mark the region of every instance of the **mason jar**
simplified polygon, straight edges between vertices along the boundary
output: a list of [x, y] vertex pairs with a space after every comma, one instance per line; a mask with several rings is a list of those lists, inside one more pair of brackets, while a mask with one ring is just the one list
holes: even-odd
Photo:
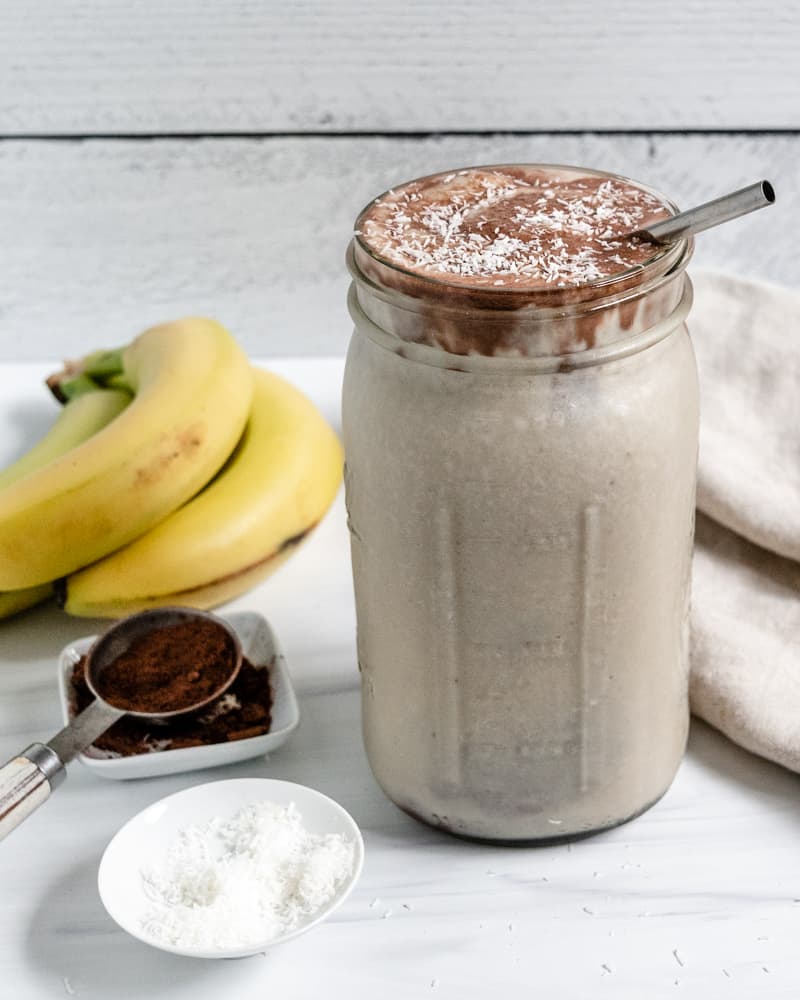
[[684, 751], [688, 728], [688, 614], [698, 432], [698, 396], [695, 360], [685, 322], [692, 290], [684, 269], [691, 252], [690, 240], [655, 249], [645, 264], [585, 285], [502, 290], [422, 277], [377, 255], [357, 230], [348, 252], [353, 333], [346, 364], [343, 397], [346, 496], [356, 605], [365, 748], [372, 771], [386, 795], [407, 813], [453, 834], [495, 842], [549, 842], [581, 836], [627, 821], [658, 801], [672, 781]]

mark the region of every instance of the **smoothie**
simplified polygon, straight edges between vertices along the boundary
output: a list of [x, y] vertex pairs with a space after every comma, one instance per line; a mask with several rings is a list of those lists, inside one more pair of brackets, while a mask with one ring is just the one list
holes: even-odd
[[365, 746], [376, 780], [399, 806], [425, 821], [460, 835], [496, 841], [531, 842], [578, 836], [623, 822], [655, 802], [669, 786], [681, 758], [688, 728], [687, 622], [698, 420], [696, 372], [684, 320], [691, 291], [683, 270], [691, 248], [686, 242], [658, 248], [625, 234], [674, 209], [662, 196], [623, 178], [563, 166], [471, 167], [411, 182], [378, 197], [360, 216], [349, 256], [354, 281], [349, 301], [356, 327], [348, 356], [343, 405], [347, 494], [357, 612]]

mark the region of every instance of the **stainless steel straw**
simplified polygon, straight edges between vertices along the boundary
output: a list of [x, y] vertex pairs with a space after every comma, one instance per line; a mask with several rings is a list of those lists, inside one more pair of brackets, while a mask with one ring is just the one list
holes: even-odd
[[775, 193], [772, 185], [767, 179], [756, 183], [663, 220], [655, 221], [651, 224], [645, 224], [630, 235], [657, 243], [672, 242], [715, 226], [772, 204], [775, 200]]

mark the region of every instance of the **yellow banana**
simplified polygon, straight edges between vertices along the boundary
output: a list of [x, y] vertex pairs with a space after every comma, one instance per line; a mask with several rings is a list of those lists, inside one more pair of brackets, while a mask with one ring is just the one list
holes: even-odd
[[300, 391], [276, 375], [256, 369], [252, 409], [243, 437], [227, 464], [206, 488], [163, 522], [122, 549], [67, 578], [62, 596], [65, 610], [77, 616], [118, 617], [140, 609], [167, 604], [209, 608], [237, 596], [278, 567], [321, 518], [334, 499], [342, 478], [343, 454], [337, 436], [313, 404]]
[[20, 480], [26, 475], [43, 467], [90, 437], [105, 426], [127, 406], [131, 399], [130, 393], [121, 389], [95, 389], [72, 398], [60, 409], [54, 422], [46, 434], [27, 451], [11, 464], [0, 471], [0, 489]]
[[70, 381], [77, 372], [127, 385], [135, 398], [117, 419], [63, 456], [0, 491], [0, 590], [28, 587], [58, 578], [102, 557], [145, 532], [194, 495], [214, 476], [233, 450], [247, 421], [252, 393], [252, 372], [246, 356], [223, 326], [211, 320], [191, 318], [149, 328], [119, 352], [104, 352], [69, 367], [56, 381], [54, 391], [68, 397]]
[[[127, 406], [131, 399], [130, 393], [120, 389], [96, 389], [69, 399], [46, 434], [16, 461], [0, 471], [0, 489], [45, 466], [94, 434], [113, 420]], [[53, 583], [48, 582], [34, 586], [0, 592], [0, 620], [29, 608], [47, 599], [53, 592]]]
[[55, 587], [51, 582], [30, 587], [0, 592], [0, 619], [5, 619], [40, 604], [52, 596]]

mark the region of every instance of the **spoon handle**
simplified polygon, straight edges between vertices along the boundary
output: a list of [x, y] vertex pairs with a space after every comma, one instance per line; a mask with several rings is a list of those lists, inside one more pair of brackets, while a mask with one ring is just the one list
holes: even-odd
[[0, 768], [0, 841], [4, 838], [37, 808], [47, 800], [51, 792], [63, 778], [65, 774], [62, 762], [50, 748], [40, 743], [34, 743]]
[[97, 698], [86, 707], [52, 738], [48, 740], [48, 747], [53, 750], [64, 765], [68, 764], [81, 752], [91, 745], [95, 739], [126, 713]]
[[0, 768], [0, 841], [37, 808], [47, 800], [53, 790], [66, 775], [65, 766], [125, 713], [96, 698], [46, 744], [35, 743]]

